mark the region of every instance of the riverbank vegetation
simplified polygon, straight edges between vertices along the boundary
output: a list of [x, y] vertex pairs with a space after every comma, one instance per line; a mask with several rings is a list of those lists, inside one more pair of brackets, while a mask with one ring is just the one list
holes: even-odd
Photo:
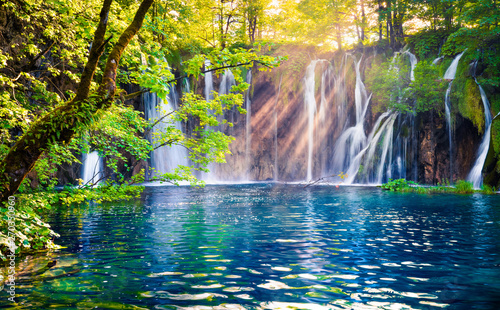
[[473, 184], [470, 182], [462, 180], [457, 181], [455, 184], [439, 184], [436, 186], [429, 186], [421, 185], [416, 182], [410, 181], [403, 179], [397, 179], [395, 180], [391, 180], [388, 182], [381, 185], [382, 189], [391, 191], [396, 192], [409, 192], [422, 194], [441, 193], [466, 194], [480, 193], [485, 194], [496, 194], [495, 189], [487, 185], [483, 185], [481, 189], [474, 189]]

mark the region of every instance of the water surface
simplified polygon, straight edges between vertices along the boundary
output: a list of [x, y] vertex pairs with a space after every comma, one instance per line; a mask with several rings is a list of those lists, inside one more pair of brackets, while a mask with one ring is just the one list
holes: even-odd
[[[49, 255], [58, 265], [35, 279], [21, 279], [16, 292], [23, 309], [368, 309], [497, 309], [500, 304], [500, 198], [495, 196], [427, 195], [391, 193], [376, 188], [320, 186], [305, 188], [299, 185], [253, 184], [199, 188], [181, 187], [147, 187], [140, 201], [100, 205], [81, 206], [59, 211], [49, 219], [54, 229], [62, 234], [56, 243], [67, 247]], [[20, 262], [20, 266], [46, 263], [47, 257], [29, 257]], [[1, 299], [0, 306], [8, 307], [8, 300]]]

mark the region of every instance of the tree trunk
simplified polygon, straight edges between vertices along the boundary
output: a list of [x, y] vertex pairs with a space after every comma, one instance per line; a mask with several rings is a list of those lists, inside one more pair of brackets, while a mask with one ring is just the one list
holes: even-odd
[[218, 18], [219, 23], [219, 27], [220, 43], [221, 49], [224, 49], [226, 46], [225, 42], [224, 29], [224, 23], [223, 19], [224, 13], [224, 2], [225, 1], [221, 0], [219, 4], [219, 20]]
[[392, 5], [391, 0], [387, 1], [387, 22], [389, 33], [390, 46], [394, 48], [395, 46], [395, 42], [393, 26], [392, 15]]
[[378, 1], [378, 15], [379, 33], [379, 41], [382, 41], [383, 37], [383, 33], [382, 16], [382, 11], [383, 7], [382, 6], [382, 2], [379, 0]]
[[338, 49], [341, 50], [342, 50], [342, 37], [341, 28], [339, 24], [337, 24], [336, 27], [336, 41], [338, 45]]
[[116, 75], [120, 59], [126, 47], [141, 27], [146, 14], [154, 0], [143, 0], [132, 22], [122, 34], [109, 55], [103, 74], [103, 79], [96, 93], [90, 95], [90, 86], [100, 57], [107, 42], [104, 38], [106, 31], [109, 12], [112, 0], [105, 0], [100, 15], [100, 20], [94, 38], [87, 63], [82, 74], [81, 80], [74, 98], [46, 115], [31, 126], [9, 151], [7, 155], [0, 164], [0, 187], [1, 193], [0, 202], [5, 201], [18, 190], [21, 183], [34, 166], [36, 162], [43, 152], [48, 149], [51, 144], [56, 143], [67, 144], [76, 133], [90, 123], [96, 111], [107, 107], [113, 102], [116, 89]]
[[361, 0], [361, 35], [361, 39], [362, 41], [365, 40], [365, 33], [366, 17], [365, 13], [364, 0]]

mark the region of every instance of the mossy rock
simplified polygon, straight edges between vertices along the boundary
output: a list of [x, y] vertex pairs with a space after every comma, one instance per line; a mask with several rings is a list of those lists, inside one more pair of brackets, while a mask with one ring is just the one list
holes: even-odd
[[485, 127], [484, 110], [484, 106], [482, 102], [481, 95], [479, 89], [479, 87], [473, 79], [467, 79], [457, 86], [458, 89], [455, 89], [458, 100], [458, 110], [461, 115], [465, 118], [471, 120], [474, 125], [480, 133], [483, 133]]
[[487, 156], [483, 170], [485, 173], [483, 183], [497, 188], [500, 186], [500, 118], [498, 118], [493, 120], [491, 130], [491, 137], [489, 150]]

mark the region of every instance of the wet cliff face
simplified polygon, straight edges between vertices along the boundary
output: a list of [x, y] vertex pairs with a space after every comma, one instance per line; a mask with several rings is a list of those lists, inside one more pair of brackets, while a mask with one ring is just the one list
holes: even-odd
[[452, 162], [450, 166], [450, 160], [448, 132], [444, 118], [440, 117], [438, 113], [427, 112], [419, 114], [418, 141], [418, 181], [425, 184], [444, 184], [458, 180], [462, 180], [466, 179], [475, 159], [477, 150], [481, 140], [481, 136], [471, 122], [457, 114], [456, 117], [455, 130], [453, 130], [452, 143], [454, 147], [452, 149]]

